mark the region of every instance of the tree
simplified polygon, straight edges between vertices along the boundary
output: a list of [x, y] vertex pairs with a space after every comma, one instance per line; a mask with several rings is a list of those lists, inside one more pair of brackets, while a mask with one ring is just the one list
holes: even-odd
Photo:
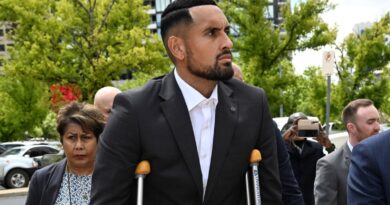
[[0, 141], [6, 141], [18, 139], [25, 139], [25, 132], [31, 132], [35, 126], [39, 125], [45, 117], [48, 111], [49, 103], [49, 93], [46, 84], [27, 77], [15, 78], [12, 79], [1, 77], [0, 82]]
[[[268, 0], [259, 0], [255, 1], [243, 0], [223, 0], [221, 5], [231, 22], [238, 31], [238, 36], [233, 38], [235, 48], [239, 54], [239, 61], [242, 66], [246, 77], [246, 81], [256, 86], [263, 87], [267, 93], [271, 107], [271, 110], [274, 116], [278, 113], [280, 104], [287, 105], [294, 103], [280, 94], [286, 91], [291, 91], [296, 89], [291, 86], [297, 85], [297, 77], [291, 73], [290, 68], [282, 65], [282, 60], [290, 60], [291, 53], [295, 51], [301, 51], [309, 48], [316, 49], [334, 41], [336, 36], [336, 29], [330, 29], [326, 23], [318, 15], [334, 7], [328, 3], [328, 0], [308, 0], [299, 4], [292, 9], [287, 4], [281, 8], [283, 18], [283, 22], [278, 25], [274, 25], [268, 20], [266, 15], [268, 6]], [[286, 111], [288, 113], [296, 112], [295, 108], [290, 106]]]
[[89, 1], [73, 0], [28, 0], [24, 1], [0, 0], [0, 21], [15, 22], [15, 29], [9, 36], [14, 42], [14, 46], [10, 49], [10, 58], [5, 65], [5, 76], [17, 76], [21, 75], [44, 81], [50, 85], [55, 84], [69, 84], [76, 85], [81, 89], [82, 99], [91, 101], [96, 90], [106, 85], [110, 85], [112, 80], [118, 79], [121, 73], [130, 70], [134, 73], [143, 73], [149, 76], [164, 73], [169, 69], [169, 61], [165, 56], [162, 44], [158, 37], [147, 29], [149, 18], [142, 0], [93, 0]]
[[379, 21], [374, 23], [371, 27], [365, 28], [363, 32], [357, 34], [352, 32], [340, 45], [336, 46], [337, 51], [339, 51], [341, 57], [337, 64], [336, 70], [339, 79], [339, 83], [335, 88], [335, 102], [337, 105], [337, 111], [341, 112], [342, 108], [350, 101], [359, 98], [368, 98], [374, 101], [376, 106], [383, 112], [389, 115], [390, 111], [388, 109], [390, 106], [389, 96], [390, 86], [390, 70], [389, 66], [390, 58], [390, 40], [385, 39], [390, 37], [390, 12], [382, 17]]

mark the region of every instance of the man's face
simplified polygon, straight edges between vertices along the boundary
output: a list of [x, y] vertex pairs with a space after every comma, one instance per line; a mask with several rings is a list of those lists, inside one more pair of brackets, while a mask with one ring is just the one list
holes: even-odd
[[373, 135], [378, 133], [380, 130], [380, 118], [378, 110], [372, 105], [371, 106], [358, 108], [355, 119], [355, 123], [351, 123], [351, 130], [350, 128], [351, 133], [355, 136], [358, 142], [359, 142]]
[[233, 45], [228, 36], [229, 28], [229, 24], [223, 12], [216, 6], [207, 5], [205, 6], [198, 6], [190, 9], [190, 13], [193, 19], [193, 23], [188, 26], [187, 33], [183, 35], [186, 55], [185, 60], [188, 70], [192, 75], [211, 80], [225, 80], [230, 79], [233, 75], [232, 64], [232, 58], [231, 49]]

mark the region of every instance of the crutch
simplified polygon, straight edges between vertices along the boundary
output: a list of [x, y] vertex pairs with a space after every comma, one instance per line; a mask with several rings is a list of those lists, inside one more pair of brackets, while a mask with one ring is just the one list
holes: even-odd
[[[257, 205], [261, 205], [260, 185], [259, 172], [258, 167], [259, 163], [262, 159], [260, 151], [257, 149], [253, 149], [255, 150], [252, 150], [249, 162], [250, 168], [251, 166], [252, 175], [254, 200], [254, 204]], [[245, 176], [247, 199], [247, 205], [249, 205], [251, 204], [251, 200], [249, 186], [249, 177], [248, 170]]]
[[137, 193], [137, 205], [142, 205], [143, 203], [143, 187], [144, 181], [143, 181], [147, 174], [149, 174], [151, 170], [150, 168], [150, 164], [148, 161], [144, 160], [137, 165], [135, 172], [135, 178], [136, 178], [138, 182]]

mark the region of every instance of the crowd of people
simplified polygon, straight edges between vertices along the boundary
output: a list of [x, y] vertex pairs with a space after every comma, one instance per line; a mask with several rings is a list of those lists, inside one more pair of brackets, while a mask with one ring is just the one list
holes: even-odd
[[319, 125], [316, 136], [301, 136], [298, 129], [299, 122], [309, 118], [304, 113], [298, 112], [291, 115], [280, 132], [271, 116], [265, 92], [261, 89], [245, 84], [240, 67], [232, 62], [232, 42], [229, 37], [230, 26], [227, 18], [213, 0], [178, 0], [169, 4], [162, 14], [161, 36], [168, 55], [175, 67], [169, 74], [153, 79], [141, 88], [123, 92], [113, 87], [104, 87], [96, 93], [94, 105], [75, 102], [62, 108], [57, 115], [57, 129], [66, 156], [64, 160], [36, 171], [31, 180], [26, 205], [49, 204], [91, 204], [95, 205], [118, 204], [135, 204], [136, 194], [135, 168], [140, 161], [147, 160], [151, 166], [151, 171], [144, 183], [144, 204], [230, 204], [234, 205], [247, 204], [245, 175], [248, 169], [249, 157], [253, 149], [261, 150], [260, 176], [261, 196], [262, 204], [325, 204], [386, 204], [390, 199], [390, 182], [388, 148], [390, 144], [390, 131], [379, 133], [379, 113], [370, 99], [358, 99], [351, 102], [343, 109], [342, 119], [349, 136], [347, 142], [337, 150]]

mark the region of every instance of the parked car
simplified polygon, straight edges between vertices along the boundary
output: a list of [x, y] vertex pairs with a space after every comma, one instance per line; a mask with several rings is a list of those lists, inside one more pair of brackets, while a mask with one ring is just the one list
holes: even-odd
[[6, 151], [6, 148], [4, 146], [0, 144], [0, 154], [1, 154]]
[[338, 148], [342, 147], [344, 143], [348, 140], [348, 136], [349, 136], [347, 131], [343, 130], [345, 131], [335, 131], [329, 135], [329, 138], [333, 144], [334, 144], [336, 148]]
[[41, 159], [37, 160], [39, 168], [45, 167], [46, 166], [57, 162], [65, 158], [65, 155], [63, 150], [61, 150], [61, 151], [55, 154], [47, 154], [43, 155]]
[[12, 148], [21, 146], [25, 146], [25, 144], [21, 142], [5, 142], [0, 144], [2, 146], [7, 150]]
[[26, 146], [21, 146], [12, 148], [6, 151], [0, 155], [0, 181], [5, 187], [10, 188], [18, 188], [27, 186], [32, 175], [39, 167], [38, 162], [43, 155], [48, 154], [55, 154], [60, 152], [60, 149], [53, 146], [47, 145], [30, 145]]

